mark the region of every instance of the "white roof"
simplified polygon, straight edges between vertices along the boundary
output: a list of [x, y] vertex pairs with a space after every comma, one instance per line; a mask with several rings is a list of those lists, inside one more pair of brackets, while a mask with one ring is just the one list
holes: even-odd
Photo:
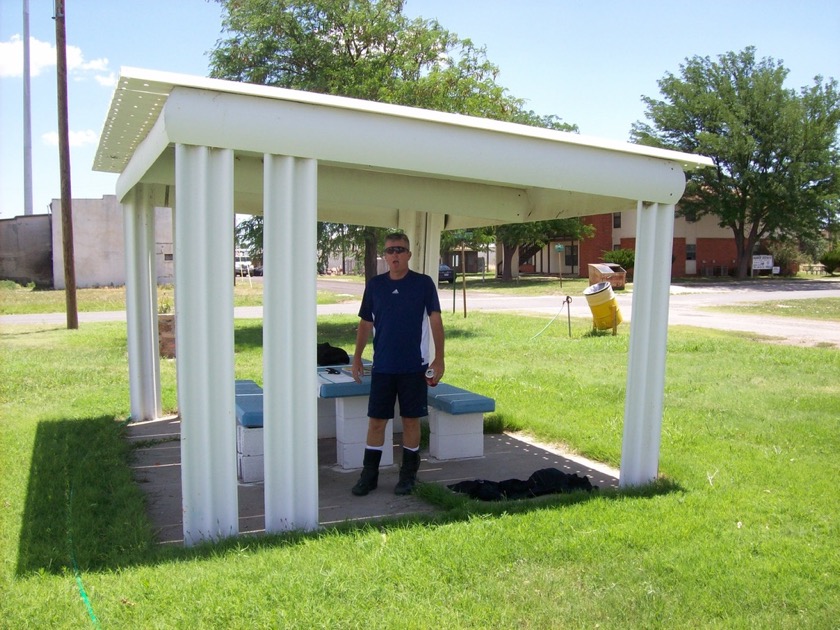
[[116, 190], [120, 198], [139, 182], [174, 185], [174, 144], [179, 143], [231, 149], [236, 154], [235, 195], [236, 212], [258, 214], [262, 212], [262, 154], [275, 154], [318, 159], [318, 219], [393, 227], [399, 208], [446, 214], [445, 228], [568, 217], [635, 209], [637, 201], [676, 204], [684, 190], [684, 170], [713, 165], [706, 157], [480, 118], [266, 86], [123, 67], [102, 132], [93, 170], [122, 174]]

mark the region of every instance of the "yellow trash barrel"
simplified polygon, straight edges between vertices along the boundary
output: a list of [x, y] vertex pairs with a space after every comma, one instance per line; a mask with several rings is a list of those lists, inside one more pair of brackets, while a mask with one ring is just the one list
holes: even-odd
[[615, 325], [620, 324], [623, 320], [610, 282], [600, 282], [589, 287], [583, 291], [588, 303], [593, 316], [593, 322], [596, 329], [601, 330], [611, 329]]

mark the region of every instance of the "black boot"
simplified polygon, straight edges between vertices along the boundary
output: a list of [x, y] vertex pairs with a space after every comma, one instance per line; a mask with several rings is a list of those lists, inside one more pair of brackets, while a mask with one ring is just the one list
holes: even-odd
[[399, 473], [399, 480], [394, 491], [396, 495], [407, 495], [412, 493], [416, 483], [416, 477], [420, 462], [420, 455], [419, 448], [416, 452], [403, 447], [403, 457], [401, 467]]
[[378, 484], [379, 468], [382, 455], [382, 450], [366, 448], [364, 453], [363, 464], [363, 469], [359, 480], [353, 487], [351, 491], [355, 496], [365, 496], [372, 490], [376, 489]]

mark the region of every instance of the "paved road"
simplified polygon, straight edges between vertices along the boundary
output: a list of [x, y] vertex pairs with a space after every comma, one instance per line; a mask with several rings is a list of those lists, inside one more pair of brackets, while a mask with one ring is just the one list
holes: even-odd
[[[827, 321], [760, 315], [747, 315], [719, 312], [709, 309], [715, 306], [822, 297], [840, 298], [840, 280], [820, 280], [820, 281], [731, 282], [716, 284], [692, 285], [672, 285], [669, 303], [669, 324], [748, 332], [775, 338], [777, 342], [805, 346], [832, 345], [840, 349], [840, 323]], [[536, 312], [555, 315], [564, 307], [562, 296], [515, 297], [473, 292], [468, 295], [467, 310], [513, 311]], [[361, 285], [333, 279], [319, 279], [319, 289], [351, 294], [361, 294]], [[573, 317], [589, 318], [592, 314], [583, 295], [572, 295], [570, 310]], [[615, 294], [624, 319], [629, 322], [632, 316], [632, 294], [619, 292]], [[318, 312], [355, 313], [358, 305], [354, 303], [321, 307]], [[444, 286], [440, 291], [442, 306], [445, 310], [453, 310], [453, 292]], [[460, 290], [456, 295], [454, 310], [459, 313], [464, 311]]]
[[[713, 306], [824, 297], [840, 298], [840, 280], [822, 280], [809, 282], [782, 281], [762, 283], [750, 282], [695, 286], [691, 285], [674, 285], [671, 289], [669, 316], [669, 325], [684, 325], [753, 333], [775, 338], [777, 342], [805, 346], [828, 345], [840, 348], [840, 325], [836, 322], [784, 317], [746, 315], [716, 312], [707, 308]], [[535, 312], [552, 315], [560, 313], [564, 306], [561, 296], [506, 296], [472, 292], [467, 296], [467, 309], [507, 312]], [[40, 315], [14, 315], [0, 316], [0, 325], [27, 324], [65, 324], [66, 319], [63, 313]], [[357, 283], [328, 278], [319, 278], [318, 289], [360, 297], [363, 287]], [[356, 314], [358, 310], [358, 298], [345, 303], [318, 306], [319, 314]], [[125, 311], [112, 312], [79, 313], [80, 322], [125, 321]], [[592, 314], [583, 295], [572, 295], [570, 310], [573, 317], [589, 318]], [[624, 319], [629, 322], [632, 317], [632, 295], [616, 291], [617, 300]], [[236, 318], [262, 318], [262, 307], [237, 307], [235, 313]], [[446, 310], [453, 310], [453, 292], [444, 285], [440, 291], [442, 307]], [[463, 311], [461, 293], [457, 292], [454, 310], [459, 313]]]

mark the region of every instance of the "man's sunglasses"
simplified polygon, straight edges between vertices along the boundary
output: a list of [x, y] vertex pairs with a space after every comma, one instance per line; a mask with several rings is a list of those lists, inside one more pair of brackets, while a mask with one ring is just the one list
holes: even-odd
[[384, 249], [384, 254], [401, 254], [405, 253], [409, 251], [406, 247], [400, 246], [392, 246]]

